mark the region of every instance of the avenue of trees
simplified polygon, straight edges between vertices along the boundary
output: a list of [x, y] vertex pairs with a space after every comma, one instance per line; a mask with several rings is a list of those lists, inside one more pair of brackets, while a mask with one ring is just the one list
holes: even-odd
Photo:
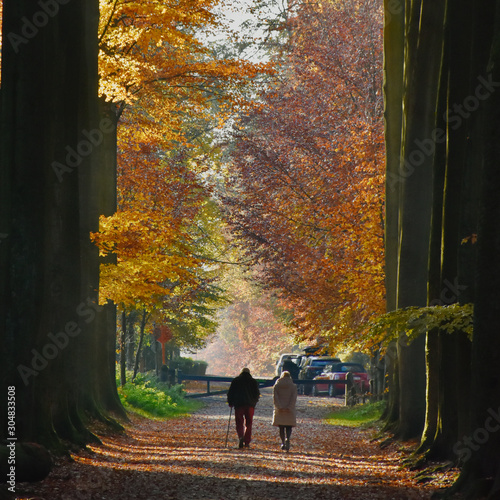
[[[214, 330], [213, 305], [222, 298], [216, 283], [218, 259], [225, 243], [213, 230], [217, 216], [204, 175], [217, 156], [207, 132], [245, 103], [245, 88], [262, 71], [267, 72], [266, 66], [220, 56], [199, 40], [198, 34], [215, 29], [219, 22], [212, 12], [216, 2], [187, 1], [183, 2], [61, 1], [20, 2], [2, 1], [2, 16], [0, 268], [1, 381], [16, 390], [16, 436], [19, 441], [34, 441], [55, 449], [65, 442], [83, 444], [95, 438], [88, 429], [89, 417], [117, 426], [112, 416], [125, 416], [117, 394], [115, 376], [117, 313], [125, 330], [132, 314], [145, 320], [170, 323], [179, 345], [200, 346]], [[7, 415], [7, 398], [1, 398], [1, 413]], [[2, 437], [8, 431], [2, 422]], [[124, 359], [123, 344], [118, 346]]]
[[[500, 380], [498, 376], [499, 344], [498, 230], [499, 154], [498, 126], [500, 96], [498, 2], [480, 2], [473, 5], [462, 2], [387, 1], [385, 5], [384, 49], [385, 55], [386, 155], [386, 275], [388, 312], [412, 306], [438, 308], [453, 305], [474, 303], [472, 343], [459, 322], [452, 334], [430, 322], [427, 333], [408, 345], [403, 334], [392, 348], [392, 386], [399, 388], [391, 402], [388, 420], [399, 437], [422, 436], [421, 450], [429, 457], [452, 460], [462, 466], [461, 476], [453, 489], [468, 493], [472, 497], [498, 498], [500, 488], [500, 438], [497, 414], [500, 403]], [[464, 309], [457, 308], [456, 321]]]
[[[139, 321], [142, 335], [156, 324], [169, 324], [178, 346], [196, 349], [206, 344], [220, 322], [223, 338], [236, 338], [257, 356], [269, 357], [272, 347], [285, 347], [291, 339], [328, 342], [333, 347], [366, 350], [389, 385], [384, 427], [398, 439], [421, 438], [417, 457], [450, 461], [461, 466], [461, 476], [450, 491], [497, 498], [500, 493], [500, 380], [496, 363], [500, 358], [500, 227], [500, 94], [500, 2], [394, 0], [336, 0], [291, 5], [266, 24], [264, 47], [270, 62], [258, 64], [223, 54], [238, 53], [237, 48], [211, 46], [208, 35], [219, 26], [215, 1], [3, 0], [0, 106], [0, 339], [1, 415], [7, 415], [7, 387], [16, 394], [16, 439], [57, 449], [98, 439], [88, 430], [91, 418], [119, 428], [117, 417], [126, 417], [116, 390], [116, 351], [124, 361], [124, 344], [132, 322]], [[3, 441], [13, 429], [2, 424], [0, 437]], [[117, 347], [117, 318], [123, 330]]]

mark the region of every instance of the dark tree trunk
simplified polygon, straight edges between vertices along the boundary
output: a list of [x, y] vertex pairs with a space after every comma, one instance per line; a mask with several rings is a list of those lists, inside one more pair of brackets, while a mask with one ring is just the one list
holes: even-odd
[[[397, 285], [398, 267], [400, 184], [402, 180], [400, 165], [403, 87], [404, 61], [404, 50], [405, 2], [401, 0], [395, 2], [390, 0], [384, 0], [385, 21], [384, 26], [384, 85], [385, 107], [386, 184], [385, 243], [385, 267], [386, 307], [388, 312], [397, 309]], [[399, 385], [396, 380], [397, 352], [395, 345], [389, 348], [385, 357], [388, 376], [388, 400], [386, 409], [382, 417], [387, 428], [392, 428], [399, 416]]]
[[139, 341], [136, 354], [135, 359], [133, 374], [133, 380], [137, 376], [139, 365], [140, 358], [142, 351], [143, 340], [144, 340], [145, 329], [147, 322], [148, 317], [148, 313], [146, 309], [144, 309], [142, 315], [140, 325], [140, 334]]
[[393, 342], [388, 346], [385, 361], [387, 369], [387, 376], [389, 395], [386, 408], [381, 418], [385, 421], [384, 430], [393, 432], [396, 427], [399, 420], [399, 379], [398, 372], [399, 374], [396, 342]]
[[[101, 307], [96, 322], [97, 334], [101, 340], [100, 348], [97, 353], [99, 372], [97, 383], [100, 405], [107, 411], [126, 419], [126, 414], [119, 397], [116, 384], [117, 316], [115, 304], [109, 302]], [[111, 216], [117, 211], [117, 131], [119, 116], [119, 110], [115, 104], [104, 102], [101, 98], [100, 103], [100, 121], [105, 129], [103, 133], [102, 144], [99, 150], [100, 162], [100, 169], [98, 173], [98, 195], [97, 204], [99, 208], [98, 215]], [[117, 258], [113, 255], [105, 258], [103, 262], [114, 262]]]
[[[406, 14], [405, 72], [404, 77], [405, 93], [401, 148], [402, 167], [401, 172], [403, 178], [400, 184], [400, 204], [398, 282], [397, 308], [427, 305], [427, 294], [432, 195], [437, 102], [442, 54], [445, 2], [441, 0], [431, 3], [411, 2]], [[425, 341], [423, 337], [406, 346], [404, 334], [398, 343], [400, 394], [400, 421], [397, 434], [403, 439], [420, 436], [425, 420]]]
[[420, 444], [417, 453], [425, 453], [433, 441], [437, 430], [439, 391], [438, 377], [439, 355], [439, 333], [436, 331], [431, 331], [426, 334], [426, 368], [427, 376], [426, 399], [426, 407], [425, 422]]
[[[428, 293], [427, 301], [430, 306], [443, 305], [441, 298], [442, 282], [442, 273], [443, 221], [443, 204], [446, 170], [446, 145], [442, 142], [435, 142], [434, 163], [433, 202], [432, 209], [428, 272]], [[439, 331], [437, 329], [426, 333], [426, 408], [425, 423], [418, 452], [422, 453], [427, 451], [434, 441], [438, 428], [440, 389], [440, 381], [441, 347]], [[447, 75], [441, 74], [436, 124], [445, 134], [446, 126], [442, 127], [439, 118], [446, 111], [447, 91]]]
[[386, 17], [384, 25], [384, 81], [385, 115], [386, 179], [385, 246], [385, 274], [387, 311], [394, 311], [397, 306], [397, 281], [400, 183], [402, 179], [400, 165], [402, 114], [404, 53], [404, 22], [405, 14], [404, 1], [385, 0], [384, 9]]
[[[97, 28], [99, 13], [98, 1], [76, 1], [69, 3], [54, 2], [51, 16], [36, 3], [24, 1], [4, 1], [4, 32], [13, 35], [3, 46], [2, 74], [1, 159], [1, 223], [8, 230], [6, 244], [0, 248], [1, 272], [0, 332], [5, 340], [2, 380], [16, 386], [18, 418], [17, 439], [36, 441], [56, 447], [59, 437], [82, 445], [95, 437], [86, 428], [87, 413], [101, 416], [101, 399], [97, 388], [105, 365], [97, 360], [105, 337], [99, 335], [97, 297], [99, 270], [97, 251], [89, 242], [89, 232], [97, 229], [102, 181], [99, 177], [102, 171], [99, 152], [105, 132], [113, 127], [100, 120], [97, 95]], [[26, 24], [36, 17], [37, 21], [25, 37], [20, 37], [21, 19]], [[114, 347], [113, 358], [105, 367], [114, 369]], [[114, 378], [111, 385], [117, 393]]]
[[127, 332], [126, 345], [126, 366], [129, 371], [133, 370], [135, 355], [136, 333], [136, 326], [138, 311], [132, 310], [128, 316]]
[[478, 8], [473, 18], [475, 30], [473, 39], [475, 48], [478, 52], [473, 65], [474, 70], [487, 54], [491, 56], [488, 65], [483, 66], [483, 74], [492, 82], [490, 95], [482, 101], [478, 117], [475, 121], [473, 135], [477, 153], [478, 165], [482, 167], [482, 182], [478, 228], [477, 253], [478, 258], [474, 318], [474, 335], [472, 347], [472, 417], [469, 432], [458, 441], [455, 450], [465, 463], [456, 486], [470, 498], [476, 498], [483, 495], [489, 499], [499, 498], [500, 492], [500, 379], [498, 372], [498, 361], [500, 357], [500, 269], [498, 258], [500, 254], [500, 171], [498, 167], [500, 160], [500, 95], [498, 91], [500, 55], [500, 5], [496, 1], [496, 9]]
[[121, 321], [120, 344], [120, 385], [123, 386], [126, 384], [126, 352], [127, 330], [127, 314], [124, 309], [121, 314]]
[[[18, 439], [35, 440], [53, 445], [58, 441], [53, 429], [79, 443], [90, 437], [80, 417], [80, 411], [85, 405], [88, 387], [82, 371], [83, 364], [90, 361], [85, 355], [85, 317], [82, 313], [84, 278], [82, 274], [82, 234], [80, 205], [83, 186], [80, 173], [92, 170], [93, 152], [84, 133], [93, 129], [93, 119], [97, 114], [97, 38], [98, 1], [76, 1], [57, 5], [58, 12], [40, 27], [34, 25], [29, 37], [12, 38], [2, 47], [2, 176], [10, 194], [1, 200], [2, 221], [7, 223], [2, 258], [4, 277], [1, 324], [5, 347], [7, 381], [18, 389]], [[43, 12], [37, 2], [3, 1], [4, 33], [20, 34], [21, 20], [43, 19]]]

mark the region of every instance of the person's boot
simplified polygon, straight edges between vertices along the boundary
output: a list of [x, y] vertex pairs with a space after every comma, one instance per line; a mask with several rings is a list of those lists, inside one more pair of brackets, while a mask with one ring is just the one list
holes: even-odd
[[244, 437], [240, 437], [239, 440], [239, 448], [243, 448], [244, 444]]
[[284, 445], [284, 449], [287, 451], [289, 451], [290, 447], [290, 440], [288, 439], [286, 439]]

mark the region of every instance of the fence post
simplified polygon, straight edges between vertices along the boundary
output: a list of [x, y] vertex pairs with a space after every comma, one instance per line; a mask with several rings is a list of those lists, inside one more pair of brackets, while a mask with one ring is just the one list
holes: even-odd
[[353, 376], [352, 372], [348, 372], [346, 375], [345, 397], [345, 406], [350, 406], [354, 404], [354, 399], [353, 395], [354, 383]]

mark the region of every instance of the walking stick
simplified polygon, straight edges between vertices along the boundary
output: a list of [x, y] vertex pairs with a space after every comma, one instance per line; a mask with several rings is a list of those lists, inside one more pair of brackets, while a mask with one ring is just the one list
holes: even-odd
[[233, 409], [231, 405], [230, 409], [230, 413], [228, 423], [227, 433], [226, 436], [225, 447], [227, 447], [229, 431], [230, 429], [230, 425], [232, 410]]

